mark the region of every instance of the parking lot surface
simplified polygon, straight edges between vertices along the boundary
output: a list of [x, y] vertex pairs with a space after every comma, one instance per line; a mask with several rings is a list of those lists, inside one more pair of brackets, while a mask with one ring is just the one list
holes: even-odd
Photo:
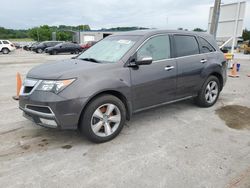
[[70, 58], [75, 55], [60, 55], [52, 56], [44, 54], [37, 54], [20, 50], [8, 55], [0, 55], [0, 169], [0, 187], [12, 187], [149, 187], [217, 187], [250, 187], [250, 77], [246, 77], [250, 72], [250, 55], [236, 55], [236, 61], [241, 64], [239, 78], [228, 78], [227, 83], [216, 105], [210, 108], [200, 108], [194, 105], [192, 100], [181, 102], [142, 112], [133, 116], [132, 120], [127, 122], [122, 132], [115, 140], [102, 144], [92, 144], [75, 131], [60, 131], [40, 127], [25, 119], [18, 107], [18, 102], [11, 98], [16, 93], [15, 78], [16, 72], [20, 72], [23, 79], [30, 68], [43, 63], [50, 63], [55, 60]]

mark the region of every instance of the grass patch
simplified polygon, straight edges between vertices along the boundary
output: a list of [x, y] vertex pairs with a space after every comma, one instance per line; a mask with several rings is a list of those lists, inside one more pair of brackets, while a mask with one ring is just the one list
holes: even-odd
[[30, 42], [35, 41], [31, 38], [17, 38], [15, 39], [8, 39], [9, 41], [14, 42]]

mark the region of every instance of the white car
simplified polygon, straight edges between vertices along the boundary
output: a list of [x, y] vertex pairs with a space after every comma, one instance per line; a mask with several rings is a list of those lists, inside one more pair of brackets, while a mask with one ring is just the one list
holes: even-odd
[[15, 48], [14, 44], [7, 40], [1, 40], [0, 38], [0, 52], [2, 52], [4, 54], [8, 54], [10, 52], [15, 50]]

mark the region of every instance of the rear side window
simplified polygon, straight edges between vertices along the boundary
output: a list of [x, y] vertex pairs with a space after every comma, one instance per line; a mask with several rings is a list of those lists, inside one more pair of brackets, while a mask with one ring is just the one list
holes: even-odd
[[156, 36], [148, 40], [137, 52], [137, 56], [138, 58], [147, 57], [152, 57], [153, 61], [159, 60], [166, 59], [170, 58], [170, 47], [169, 36], [165, 35], [161, 35], [163, 36]]
[[177, 57], [186, 56], [190, 55], [199, 54], [199, 47], [196, 38], [193, 36], [179, 35], [175, 35], [174, 37], [176, 52]]
[[1, 40], [0, 43], [1, 44], [2, 44]]
[[3, 41], [3, 44], [9, 44], [9, 42], [7, 41]]
[[200, 44], [201, 53], [207, 53], [215, 51], [214, 47], [207, 41], [204, 39], [200, 37], [199, 36], [199, 40], [201, 45]]

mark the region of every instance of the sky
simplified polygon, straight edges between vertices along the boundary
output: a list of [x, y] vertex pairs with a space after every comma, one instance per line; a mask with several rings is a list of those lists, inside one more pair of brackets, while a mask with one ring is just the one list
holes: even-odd
[[[93, 29], [128, 26], [135, 26], [165, 29], [173, 29], [182, 28], [190, 30], [198, 27], [203, 29], [207, 29], [209, 12], [209, 7], [213, 6], [214, 0], [6, 0], [0, 0], [1, 9], [0, 14], [0, 26], [7, 28], [18, 29], [26, 29], [41, 25], [73, 25], [88, 24]], [[244, 24], [244, 27], [250, 29], [250, 0], [247, 0], [247, 5]], [[238, 0], [222, 0], [222, 3], [228, 3], [235, 2]]]

